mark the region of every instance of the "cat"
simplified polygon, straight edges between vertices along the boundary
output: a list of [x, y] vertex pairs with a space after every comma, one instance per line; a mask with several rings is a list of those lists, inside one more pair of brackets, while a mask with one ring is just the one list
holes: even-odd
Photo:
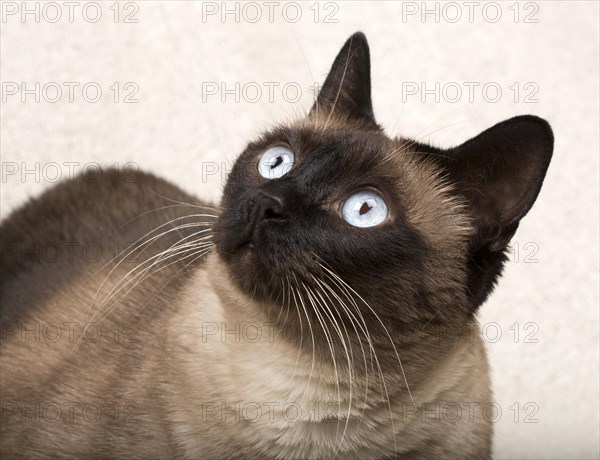
[[364, 34], [357, 32], [343, 45], [307, 117], [276, 127], [249, 144], [232, 167], [219, 205], [206, 204], [153, 174], [138, 172], [126, 176], [108, 168], [94, 182], [81, 176], [57, 185], [13, 212], [2, 224], [0, 382], [2, 404], [1, 449], [6, 458], [309, 458], [490, 459], [493, 424], [486, 412], [493, 403], [487, 358], [480, 335], [472, 333], [478, 309], [496, 285], [506, 259], [507, 246], [537, 197], [552, 156], [553, 134], [548, 122], [535, 116], [518, 116], [500, 123], [455, 148], [442, 149], [409, 139], [388, 137], [377, 123], [372, 109], [369, 48]]

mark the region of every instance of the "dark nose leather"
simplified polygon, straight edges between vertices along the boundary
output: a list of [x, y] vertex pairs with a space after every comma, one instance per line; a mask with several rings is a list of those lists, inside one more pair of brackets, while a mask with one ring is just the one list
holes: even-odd
[[263, 221], [276, 219], [283, 220], [287, 218], [287, 211], [284, 206], [283, 200], [275, 195], [271, 195], [261, 192], [250, 198], [248, 203], [250, 211], [250, 220], [255, 225]]

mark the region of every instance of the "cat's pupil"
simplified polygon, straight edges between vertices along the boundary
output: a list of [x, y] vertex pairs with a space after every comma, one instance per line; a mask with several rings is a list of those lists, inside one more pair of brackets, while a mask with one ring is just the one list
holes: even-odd
[[359, 213], [361, 216], [369, 212], [372, 208], [367, 202], [364, 202], [359, 211]]
[[271, 169], [275, 169], [276, 168], [283, 162], [283, 158], [282, 156], [278, 156], [274, 163], [271, 165]]

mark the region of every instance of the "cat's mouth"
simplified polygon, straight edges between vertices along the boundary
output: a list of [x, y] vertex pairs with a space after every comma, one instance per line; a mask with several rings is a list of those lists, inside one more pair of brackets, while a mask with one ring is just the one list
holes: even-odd
[[236, 265], [242, 264], [245, 270], [256, 271], [257, 267], [251, 266], [259, 264], [265, 266], [261, 268], [268, 270], [282, 266], [284, 257], [280, 247], [281, 239], [279, 234], [285, 231], [279, 224], [272, 221], [252, 222], [236, 219], [232, 215], [226, 217], [215, 228], [215, 238], [217, 245], [217, 249], [222, 258], [229, 264]]
[[260, 223], [256, 225], [249, 225], [246, 230], [238, 235], [239, 240], [235, 243], [233, 252], [240, 254], [247, 251], [251, 251], [257, 253], [260, 251], [269, 251], [270, 242], [271, 238], [266, 233], [263, 228], [266, 224]]
[[255, 249], [256, 245], [254, 237], [251, 233], [250, 236], [247, 237], [243, 239], [236, 244], [234, 248], [233, 253], [239, 253], [243, 251]]

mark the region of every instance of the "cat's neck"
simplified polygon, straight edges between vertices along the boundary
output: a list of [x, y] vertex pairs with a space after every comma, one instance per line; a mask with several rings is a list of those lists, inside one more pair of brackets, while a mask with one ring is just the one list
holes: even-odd
[[[312, 358], [311, 343], [300, 344], [287, 340], [269, 319], [260, 304], [242, 293], [230, 282], [225, 268], [216, 255], [211, 255], [203, 268], [194, 274], [179, 303], [180, 307], [169, 325], [169, 348], [172, 354], [167, 364], [179, 379], [176, 384], [186, 389], [185, 399], [168, 402], [182, 407], [177, 416], [191, 438], [205, 423], [219, 421], [230, 436], [239, 435], [240, 424], [251, 422], [256, 439], [275, 440], [281, 455], [294, 453], [303, 456], [332, 456], [346, 424], [351, 435], [345, 438], [342, 451], [350, 452], [364, 447], [361, 432], [369, 427], [360, 423], [366, 415], [381, 431], [382, 438], [369, 448], [376, 450], [381, 443], [393, 447], [394, 432], [399, 433], [409, 428], [410, 420], [405, 414], [413, 414], [417, 407], [469, 387], [476, 359], [468, 347], [456, 346], [435, 374], [424, 376], [423, 383], [411, 386], [412, 400], [404, 386], [386, 378], [387, 386], [382, 385], [377, 361], [373, 361], [368, 375], [350, 374], [338, 366]], [[392, 412], [395, 425], [392, 432], [389, 422]], [[306, 436], [315, 438], [313, 444], [306, 442]], [[168, 387], [166, 394], [177, 394]], [[319, 450], [329, 445], [332, 451]], [[337, 355], [336, 360], [346, 359]]]
[[[183, 333], [175, 333], [178, 343], [188, 351], [191, 372], [212, 375], [211, 380], [218, 381], [221, 377], [224, 390], [230, 381], [236, 381], [235, 392], [239, 400], [277, 400], [310, 405], [317, 401], [329, 403], [335, 401], [343, 405], [353, 398], [353, 404], [360, 405], [360, 394], [369, 393], [369, 402], [372, 406], [393, 396], [405, 401], [411, 401], [400, 366], [390, 366], [377, 357], [378, 350], [370, 350], [367, 343], [363, 350], [347, 353], [341, 348], [330, 348], [328, 344], [299, 340], [279, 325], [284, 321], [274, 322], [260, 303], [240, 291], [232, 282], [226, 268], [214, 252], [208, 258], [204, 267], [196, 273], [183, 294], [182, 309], [174, 318], [174, 327]], [[471, 343], [456, 344], [442, 361], [451, 362], [471, 346]], [[425, 400], [431, 398], [439, 389], [431, 387], [421, 395]], [[205, 367], [214, 365], [213, 361], [203, 362], [210, 356], [219, 356], [220, 363], [210, 370]], [[408, 380], [412, 391], [418, 393], [419, 382]], [[325, 353], [313, 353], [313, 348], [325, 348]], [[428, 375], [424, 370], [419, 380], [428, 381]]]

